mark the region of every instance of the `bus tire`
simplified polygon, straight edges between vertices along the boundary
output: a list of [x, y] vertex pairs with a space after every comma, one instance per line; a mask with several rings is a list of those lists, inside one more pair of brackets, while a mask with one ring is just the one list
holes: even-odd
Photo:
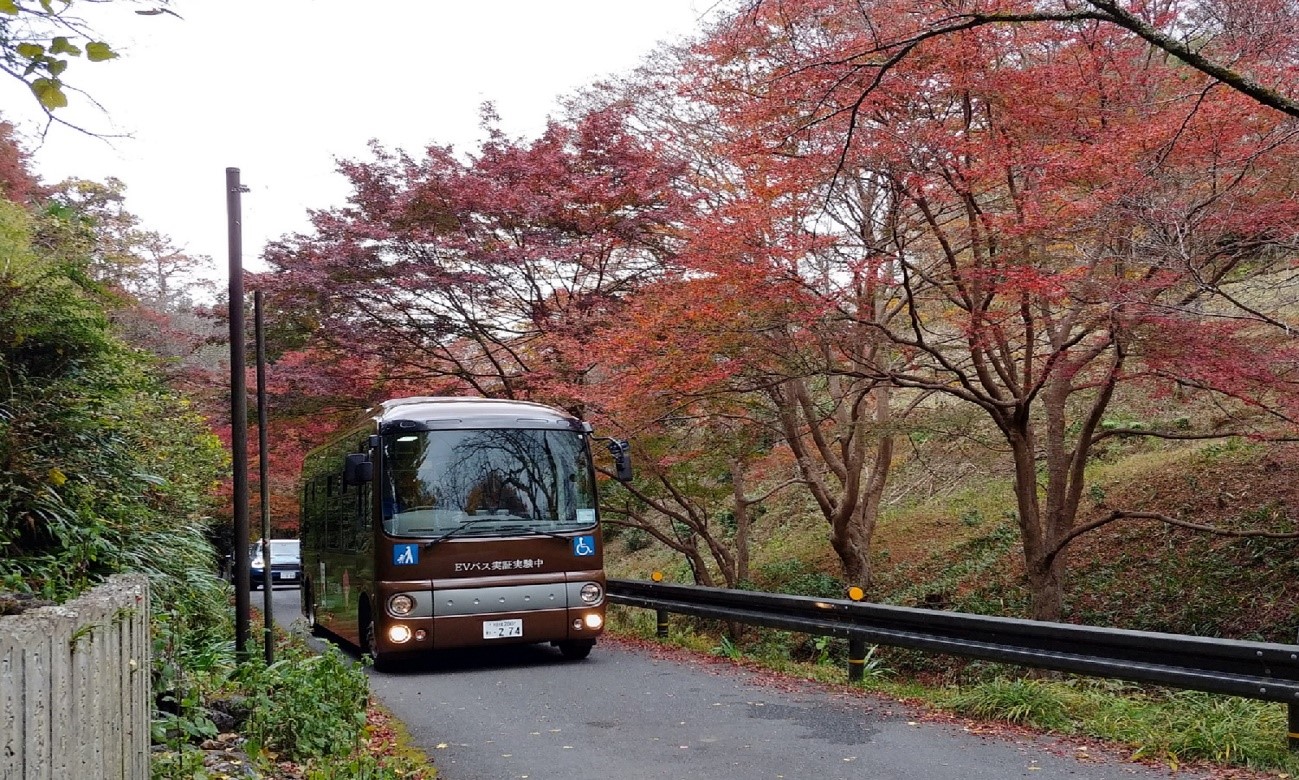
[[361, 649], [362, 654], [370, 656], [372, 665], [375, 670], [381, 672], [391, 671], [393, 665], [387, 657], [376, 650], [376, 630], [375, 623], [372, 619], [368, 600], [362, 604], [359, 616], [360, 627]]
[[563, 657], [567, 660], [573, 661], [580, 660], [587, 658], [595, 645], [595, 640], [578, 640], [574, 641], [562, 641], [556, 643]]

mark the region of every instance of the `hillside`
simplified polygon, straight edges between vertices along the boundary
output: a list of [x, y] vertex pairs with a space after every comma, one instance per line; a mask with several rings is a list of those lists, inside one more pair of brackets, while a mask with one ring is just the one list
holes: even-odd
[[[1299, 627], [1299, 567], [1296, 540], [1216, 537], [1154, 521], [1119, 521], [1080, 538], [1070, 549], [1071, 574], [1066, 597], [1066, 620], [1079, 623], [1236, 638], [1292, 642]], [[919, 500], [897, 495], [881, 519], [874, 541], [875, 600], [911, 606], [933, 606], [967, 612], [1023, 616], [1026, 601], [1010, 485], [989, 476], [1001, 473], [988, 462], [950, 461], [943, 489]], [[1299, 446], [1232, 442], [1206, 446], [1134, 445], [1095, 464], [1082, 523], [1118, 508], [1162, 513], [1225, 529], [1265, 528], [1284, 532], [1299, 501]], [[829, 596], [843, 593], [837, 566], [820, 520], [794, 497], [767, 511], [755, 532], [753, 579], [760, 588]], [[613, 540], [609, 557], [612, 576], [643, 577], [660, 568], [674, 581], [690, 581], [681, 563], [654, 547], [630, 552], [626, 540]], [[901, 495], [918, 479], [919, 467], [910, 463], [895, 480]]]

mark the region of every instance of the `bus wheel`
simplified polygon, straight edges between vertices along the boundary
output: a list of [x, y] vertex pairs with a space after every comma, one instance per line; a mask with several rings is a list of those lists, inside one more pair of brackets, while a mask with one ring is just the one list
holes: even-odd
[[581, 641], [562, 641], [556, 643], [564, 658], [568, 660], [581, 660], [587, 658], [595, 645], [595, 640], [583, 640]]
[[385, 656], [377, 651], [377, 639], [375, 622], [371, 618], [368, 606], [363, 606], [360, 615], [362, 622], [360, 635], [362, 640], [361, 652], [371, 657], [373, 668], [377, 671], [383, 672], [391, 670], [392, 664]]

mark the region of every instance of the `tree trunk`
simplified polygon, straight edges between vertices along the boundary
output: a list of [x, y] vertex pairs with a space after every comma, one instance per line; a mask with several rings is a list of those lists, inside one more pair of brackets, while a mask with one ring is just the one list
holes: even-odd
[[1065, 581], [1065, 569], [1061, 554], [1052, 557], [1049, 563], [1038, 557], [1034, 560], [1027, 561], [1028, 582], [1030, 589], [1030, 618], [1034, 620], [1057, 622], [1061, 620], [1063, 609], [1063, 592]]
[[871, 579], [870, 543], [874, 525], [874, 517], [864, 518], [864, 504], [858, 504], [850, 520], [841, 524], [832, 532], [830, 542], [841, 562], [847, 586], [856, 585], [868, 590]]
[[728, 587], [733, 587], [740, 582], [747, 582], [749, 578], [749, 544], [752, 521], [749, 511], [750, 502], [745, 495], [746, 483], [743, 464], [737, 461], [733, 466], [732, 475], [732, 483], [736, 529], [734, 539], [734, 579], [728, 583]]

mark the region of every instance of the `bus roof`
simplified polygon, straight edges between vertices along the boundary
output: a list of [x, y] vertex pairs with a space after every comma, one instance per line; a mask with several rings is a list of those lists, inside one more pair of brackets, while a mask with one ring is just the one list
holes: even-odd
[[566, 428], [576, 430], [589, 430], [589, 426], [567, 413], [539, 403], [474, 397], [442, 397], [421, 396], [388, 400], [370, 411], [381, 432], [418, 429], [475, 428], [489, 427], [528, 428]]

